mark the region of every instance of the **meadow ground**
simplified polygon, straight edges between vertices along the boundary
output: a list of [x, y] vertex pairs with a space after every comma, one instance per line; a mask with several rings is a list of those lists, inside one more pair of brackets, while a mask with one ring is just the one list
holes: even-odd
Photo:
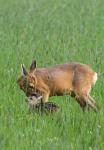
[[99, 78], [96, 85], [91, 94], [96, 100], [98, 105], [102, 108], [98, 114], [92, 111], [84, 113], [74, 99], [68, 96], [62, 97], [56, 97], [50, 98], [50, 100], [59, 104], [62, 109], [61, 111], [53, 115], [28, 114], [28, 108], [25, 102], [25, 95], [20, 90], [16, 82], [18, 75], [20, 75], [20, 67], [21, 63], [24, 63], [28, 69], [32, 59], [36, 58], [38, 67], [46, 66], [73, 61], [77, 61], [88, 64], [95, 70], [98, 72], [104, 72], [104, 0], [50, 0], [6, 0], [8, 1], [0, 0], [0, 149], [3, 150], [104, 150], [104, 76]]

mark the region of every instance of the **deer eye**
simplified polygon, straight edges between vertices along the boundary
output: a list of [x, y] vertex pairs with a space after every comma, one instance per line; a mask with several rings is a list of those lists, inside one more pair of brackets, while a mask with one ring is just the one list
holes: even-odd
[[33, 86], [31, 85], [29, 85], [29, 88], [33, 88]]

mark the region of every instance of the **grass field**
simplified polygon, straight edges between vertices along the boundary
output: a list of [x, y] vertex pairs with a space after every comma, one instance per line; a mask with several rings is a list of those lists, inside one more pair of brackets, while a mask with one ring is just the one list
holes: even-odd
[[19, 88], [16, 82], [17, 77], [19, 76], [21, 71], [20, 68], [21, 63], [24, 63], [28, 69], [31, 62], [35, 57], [38, 67], [49, 66], [55, 64], [76, 61], [88, 64], [97, 72], [104, 72], [104, 0], [39, 0], [0, 0], [0, 150], [104, 150], [104, 76], [99, 78], [95, 87], [92, 91], [91, 94], [96, 100], [101, 109], [100, 113], [96, 113], [92, 111], [88, 112], [83, 112], [80, 107], [73, 98], [67, 96], [63, 97], [53, 97], [49, 100], [58, 103], [62, 109], [61, 111], [53, 115], [28, 114], [28, 108], [25, 102], [25, 95]]

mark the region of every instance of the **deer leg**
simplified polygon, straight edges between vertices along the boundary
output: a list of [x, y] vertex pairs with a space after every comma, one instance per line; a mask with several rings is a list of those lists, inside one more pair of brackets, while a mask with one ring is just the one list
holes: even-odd
[[99, 111], [99, 108], [96, 103], [94, 99], [89, 95], [88, 97], [93, 106], [96, 110], [97, 111]]
[[89, 96], [84, 95], [82, 96], [77, 96], [76, 99], [77, 101], [83, 109], [83, 111], [85, 107], [86, 109], [86, 106], [89, 110], [89, 107], [93, 108], [95, 112], [96, 111], [97, 113], [98, 109], [95, 102], [94, 101], [92, 102], [91, 98], [87, 97]]
[[43, 93], [42, 98], [43, 103], [44, 103], [48, 102], [49, 94], [50, 93]]
[[84, 98], [81, 96], [77, 96], [75, 97], [78, 103], [79, 103], [83, 110], [84, 110], [86, 106], [86, 102]]

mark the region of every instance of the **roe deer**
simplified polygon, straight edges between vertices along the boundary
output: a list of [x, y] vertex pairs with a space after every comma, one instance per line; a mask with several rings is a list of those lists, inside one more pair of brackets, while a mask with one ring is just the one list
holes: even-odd
[[91, 88], [94, 86], [97, 80], [97, 73], [92, 70], [88, 65], [74, 62], [65, 64], [62, 64], [56, 65], [52, 67], [40, 68], [36, 68], [36, 61], [34, 60], [30, 66], [30, 67], [29, 71], [26, 70], [23, 64], [22, 67], [22, 74], [18, 79], [18, 83], [20, 87], [25, 93], [27, 96], [28, 97], [36, 96], [37, 97], [41, 95], [42, 96], [42, 100], [44, 103], [47, 102], [49, 97], [52, 96], [56, 96], [69, 95], [74, 96], [76, 100], [80, 105], [83, 109], [84, 108], [87, 106], [91, 107], [92, 108], [96, 111], [98, 110], [96, 103], [90, 95]]

